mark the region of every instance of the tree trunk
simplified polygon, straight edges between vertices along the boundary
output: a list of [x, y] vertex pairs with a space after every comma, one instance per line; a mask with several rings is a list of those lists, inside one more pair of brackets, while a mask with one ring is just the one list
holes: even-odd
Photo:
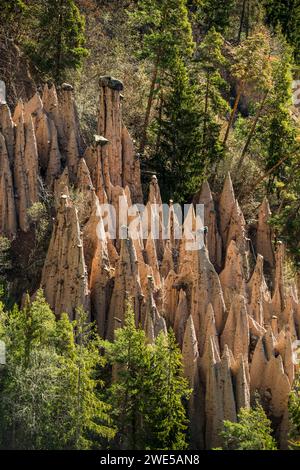
[[271, 174], [272, 174], [275, 169], [276, 169], [283, 163], [290, 158], [291, 158], [291, 155], [287, 155], [281, 159], [266, 172], [254, 182], [254, 183], [251, 187], [248, 193], [252, 193], [253, 191], [257, 186], [259, 184], [267, 177]]
[[230, 117], [228, 124], [223, 142], [223, 145], [225, 145], [228, 139], [229, 134], [231, 126], [232, 126], [234, 119], [238, 106], [244, 87], [244, 84], [240, 84], [242, 85], [238, 88], [238, 91]]
[[158, 60], [157, 58], [154, 68], [151, 81], [150, 90], [148, 98], [147, 106], [145, 116], [143, 128], [142, 133], [140, 148], [139, 150], [141, 154], [143, 153], [147, 142], [147, 134], [149, 123], [151, 110], [153, 102], [154, 95], [156, 82], [158, 73]]
[[55, 77], [57, 84], [59, 84], [61, 77], [61, 61], [62, 41], [63, 17], [63, 0], [61, 0], [59, 6], [59, 16], [57, 32], [56, 51], [56, 56], [55, 73]]
[[79, 331], [78, 339], [79, 343], [78, 369], [77, 378], [77, 387], [76, 408], [77, 406], [76, 415], [76, 428], [75, 435], [76, 445], [76, 449], [79, 449], [79, 441], [81, 436], [82, 430], [82, 406], [83, 406], [82, 402], [83, 398], [82, 393], [82, 371], [83, 367], [82, 360], [83, 342], [84, 326], [84, 321], [81, 317], [78, 331]]
[[250, 144], [256, 128], [256, 126], [263, 110], [268, 94], [268, 91], [266, 91], [260, 106], [258, 110], [254, 120], [250, 131], [246, 142], [241, 155], [236, 166], [237, 170], [241, 169], [245, 156]]
[[248, 38], [250, 30], [250, 0], [247, 0], [247, 9], [246, 26], [245, 30], [246, 34], [246, 38]]
[[203, 148], [204, 150], [206, 140], [207, 124], [208, 103], [209, 95], [209, 82], [210, 76], [208, 71], [207, 70], [206, 84], [205, 103], [204, 115], [203, 130], [203, 135], [202, 142]]
[[244, 21], [245, 17], [246, 7], [247, 0], [243, 0], [242, 10], [241, 14], [239, 30], [238, 34], [237, 43], [240, 44], [242, 31], [243, 29]]
[[161, 93], [159, 105], [159, 113], [158, 118], [159, 126], [157, 134], [155, 149], [157, 154], [160, 145], [161, 135], [161, 125], [163, 109], [163, 102], [164, 104], [163, 97], [163, 93]]

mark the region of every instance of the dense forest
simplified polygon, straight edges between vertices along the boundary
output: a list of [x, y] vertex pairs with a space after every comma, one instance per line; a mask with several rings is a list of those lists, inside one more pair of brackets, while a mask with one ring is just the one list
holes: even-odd
[[[104, 77], [122, 104], [122, 159], [130, 145], [140, 166], [142, 200], [135, 196], [136, 184], [114, 183], [108, 187], [129, 187], [133, 202], [150, 202], [153, 178], [159, 182], [160, 194], [156, 201], [180, 204], [201, 202], [201, 186], [208, 183], [221, 216], [216, 218], [223, 245], [215, 259], [209, 254], [224, 291], [224, 319], [231, 319], [233, 300], [225, 293], [223, 272], [228, 268], [229, 238], [223, 238], [222, 194], [234, 192], [238, 207], [233, 224], [246, 219], [250, 263], [240, 276], [245, 282], [230, 288], [241, 296], [254, 289], [252, 280], [258, 271], [260, 252], [255, 245], [257, 210], [266, 196], [269, 206], [268, 233], [272, 234], [272, 260], [265, 257], [261, 285], [275, 294], [282, 275], [290, 290], [299, 277], [300, 261], [300, 104], [300, 0], [1, 0], [0, 5], [0, 80], [6, 84], [6, 98], [0, 106], [0, 346], [5, 348], [5, 359], [0, 367], [0, 449], [162, 449], [177, 450], [207, 448], [234, 450], [300, 449], [300, 378], [297, 369], [289, 383], [288, 408], [281, 423], [256, 386], [246, 406], [237, 406], [233, 413], [224, 411], [221, 425], [206, 424], [197, 429], [197, 416], [205, 413], [196, 403], [199, 391], [209, 416], [209, 403], [202, 398], [210, 387], [202, 375], [201, 355], [207, 346], [200, 319], [199, 326], [199, 383], [192, 377], [186, 360], [189, 323], [185, 310], [193, 298], [187, 281], [174, 278], [181, 273], [182, 248], [172, 245], [166, 262], [166, 246], [144, 244], [141, 257], [153, 268], [151, 276], [145, 267], [145, 282], [132, 265], [130, 246], [120, 241], [95, 248], [89, 231], [95, 212], [87, 212], [97, 196], [100, 202], [114, 200], [113, 189], [98, 188], [90, 149], [99, 133], [99, 80], [103, 90], [104, 114], [108, 112], [108, 93], [103, 84]], [[86, 273], [71, 265], [78, 278], [88, 277], [89, 307], [79, 300], [79, 284], [75, 283], [73, 311], [62, 311], [50, 300], [51, 262], [69, 250], [67, 238], [77, 230], [72, 243], [84, 251]], [[276, 316], [269, 306], [268, 321], [259, 322], [251, 310], [251, 297], [246, 315], [252, 317], [245, 360], [253, 363], [257, 344], [262, 344], [268, 359], [274, 346], [274, 361], [281, 357], [286, 371], [289, 352], [282, 352], [283, 334], [267, 329]], [[171, 284], [179, 293], [172, 307], [183, 316], [176, 325], [165, 308], [165, 299], [172, 266], [175, 272]], [[216, 337], [221, 338], [220, 357], [230, 347], [225, 322], [219, 328], [216, 316]], [[288, 323], [292, 340], [300, 337], [299, 299], [293, 303], [295, 327]], [[13, 186], [17, 222], [8, 222], [7, 197]], [[67, 199], [65, 216], [57, 201], [57, 189], [68, 185]], [[30, 194], [30, 175], [35, 175], [35, 194], [23, 208], [21, 187]], [[101, 259], [101, 277], [93, 292], [94, 256]], [[71, 90], [78, 105], [73, 117], [66, 93]], [[96, 194], [91, 197], [79, 189], [92, 180]], [[238, 373], [232, 365], [233, 395], [238, 396]], [[53, 153], [59, 156], [59, 169], [48, 173]], [[8, 131], [8, 119], [3, 108], [14, 110], [12, 130]], [[286, 249], [283, 269], [280, 261], [277, 248], [282, 242]], [[22, 183], [21, 161], [24, 157], [29, 184]], [[38, 112], [26, 106], [35, 96], [40, 97]], [[129, 284], [135, 275], [141, 278], [141, 290]], [[95, 151], [101, 156], [105, 181], [104, 149], [100, 144]], [[36, 169], [31, 168], [33, 146], [39, 159]], [[246, 263], [238, 236], [232, 236], [240, 250], [243, 268]], [[232, 190], [221, 189], [229, 171]], [[70, 235], [59, 245], [60, 226]], [[111, 318], [122, 323], [111, 336]], [[118, 280], [123, 266], [127, 285]], [[67, 272], [72, 257], [66, 258], [62, 265]], [[76, 146], [76, 170], [70, 158]], [[99, 317], [108, 322], [107, 330], [100, 323]], [[72, 132], [61, 122], [72, 122]], [[210, 292], [210, 285], [212, 273], [205, 287]], [[287, 312], [288, 300], [280, 310]], [[54, 103], [54, 89], [60, 99]], [[137, 302], [143, 306], [137, 315]], [[23, 139], [25, 152], [19, 151]], [[128, 145], [127, 128], [132, 138]], [[21, 120], [24, 132], [19, 134]]]

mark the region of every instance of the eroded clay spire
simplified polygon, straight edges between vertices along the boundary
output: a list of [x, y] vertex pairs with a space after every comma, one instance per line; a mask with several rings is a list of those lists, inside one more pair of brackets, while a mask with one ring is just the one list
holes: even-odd
[[201, 192], [197, 203], [204, 205], [204, 225], [207, 226], [207, 246], [209, 254], [210, 259], [215, 268], [219, 270], [221, 269], [222, 261], [222, 239], [219, 233], [217, 221], [217, 217], [216, 213], [215, 206], [209, 185], [207, 181], [205, 181], [202, 186]]
[[6, 237], [11, 238], [15, 235], [17, 229], [16, 214], [13, 183], [9, 160], [6, 146], [4, 137], [0, 132], [0, 233], [5, 235]]
[[228, 233], [230, 225], [231, 218], [232, 212], [235, 202], [235, 197], [231, 177], [229, 173], [228, 173], [225, 180], [219, 203], [220, 227], [220, 232], [222, 239], [223, 243], [223, 247], [226, 248], [227, 246]]
[[58, 210], [43, 270], [41, 285], [44, 290], [45, 296], [53, 311], [58, 315], [64, 312], [68, 313], [71, 319], [76, 318], [76, 309], [81, 306], [88, 312], [90, 308], [89, 301], [89, 295], [87, 274], [84, 257], [83, 243], [80, 234], [80, 228], [76, 209], [71, 203], [67, 195], [61, 195], [61, 205]]
[[259, 209], [257, 230], [256, 239], [256, 245], [257, 253], [261, 254], [272, 269], [275, 265], [274, 251], [272, 242], [273, 238], [272, 231], [269, 222], [271, 215], [272, 215], [270, 210], [269, 203], [266, 197], [265, 197]]

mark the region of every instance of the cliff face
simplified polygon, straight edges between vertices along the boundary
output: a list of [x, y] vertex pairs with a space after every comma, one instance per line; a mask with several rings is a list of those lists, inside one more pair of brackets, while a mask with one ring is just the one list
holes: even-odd
[[[46, 85], [42, 96], [36, 95], [28, 102], [18, 104], [12, 119], [8, 108], [2, 104], [0, 111], [0, 233], [10, 238], [15, 238], [17, 231], [29, 231], [28, 208], [40, 198], [39, 180], [54, 194], [56, 212], [51, 239], [43, 270], [41, 282], [46, 298], [57, 315], [67, 312], [72, 319], [76, 317], [76, 307], [83, 305], [92, 320], [96, 320], [101, 335], [113, 339], [115, 329], [123, 324], [127, 301], [132, 303], [137, 324], [144, 326], [150, 344], [160, 332], [172, 327], [183, 353], [184, 371], [193, 390], [189, 405], [192, 442], [198, 448], [218, 446], [224, 418], [235, 421], [240, 407], [249, 407], [258, 391], [272, 420], [282, 447], [286, 448], [286, 421], [288, 397], [294, 377], [292, 342], [300, 336], [300, 304], [296, 285], [286, 284], [284, 277], [284, 246], [278, 243], [275, 252], [268, 220], [270, 212], [267, 200], [263, 201], [258, 217], [255, 253], [250, 254], [246, 223], [234, 192], [229, 174], [217, 204], [206, 181], [196, 202], [204, 204], [204, 223], [208, 228], [204, 245], [189, 250], [187, 230], [180, 241], [175, 236], [179, 224], [171, 201], [169, 215], [169, 232], [164, 234], [162, 204], [158, 182], [155, 176], [151, 179], [148, 204], [145, 209], [148, 219], [142, 217], [134, 204], [143, 202], [139, 161], [129, 134], [122, 121], [121, 108], [122, 83], [110, 77], [101, 77], [100, 82], [98, 132], [92, 145], [87, 147], [81, 137], [72, 88], [66, 84], [58, 91]], [[125, 228], [121, 212], [115, 220], [116, 239], [108, 237], [109, 212], [117, 211], [121, 203], [129, 207], [130, 229]], [[264, 265], [273, 275], [273, 292], [269, 290], [264, 275]], [[150, 226], [150, 220], [156, 221], [157, 239], [142, 231]], [[192, 208], [189, 214], [192, 225], [197, 223]]]

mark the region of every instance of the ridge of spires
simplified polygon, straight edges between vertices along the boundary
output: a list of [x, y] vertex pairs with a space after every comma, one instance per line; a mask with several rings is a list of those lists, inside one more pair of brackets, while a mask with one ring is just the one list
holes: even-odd
[[[19, 231], [29, 231], [28, 209], [39, 200], [38, 180], [44, 180], [47, 187], [54, 192], [56, 215], [41, 282], [47, 300], [57, 315], [67, 311], [71, 319], [76, 318], [76, 307], [82, 304], [97, 325], [101, 335], [112, 340], [115, 328], [123, 325], [128, 301], [132, 303], [137, 326], [142, 325], [151, 344], [159, 333], [172, 326], [183, 354], [184, 372], [194, 390], [189, 405], [193, 438], [198, 445], [217, 446], [224, 419], [236, 420], [238, 409], [249, 406], [257, 390], [264, 399], [269, 412], [278, 422], [278, 432], [282, 440], [288, 396], [294, 376], [291, 344], [300, 334], [300, 303], [295, 287], [287, 289], [284, 277], [284, 245], [278, 242], [275, 253], [269, 224], [270, 208], [266, 198], [259, 209], [255, 244], [257, 256], [254, 269], [250, 274], [247, 226], [242, 211], [235, 197], [231, 177], [227, 175], [219, 201], [212, 195], [208, 182], [204, 182], [195, 202], [204, 205], [204, 224], [208, 229], [203, 247], [189, 252], [186, 243], [187, 233], [178, 241], [172, 229], [167, 240], [163, 239], [162, 202], [157, 177], [150, 180], [147, 212], [158, 219], [159, 234], [158, 241], [150, 237], [133, 239], [129, 233], [124, 239], [111, 240], [105, 233], [105, 218], [100, 209], [100, 204], [109, 203], [117, 209], [120, 195], [124, 197], [129, 207], [142, 201], [139, 159], [129, 134], [122, 120], [120, 92], [123, 84], [112, 77], [102, 77], [100, 83], [98, 133], [92, 146], [86, 148], [82, 138], [72, 89], [66, 85], [56, 91], [54, 86], [45, 85], [42, 97], [37, 94], [27, 103], [19, 102], [12, 118], [6, 105], [0, 105], [0, 233], [12, 239]], [[274, 290], [271, 296], [264, 277], [264, 265], [275, 272]], [[179, 224], [171, 200], [169, 216], [170, 224], [175, 229]], [[71, 201], [71, 185], [84, 203], [80, 204]], [[194, 208], [188, 216], [196, 223]]]

